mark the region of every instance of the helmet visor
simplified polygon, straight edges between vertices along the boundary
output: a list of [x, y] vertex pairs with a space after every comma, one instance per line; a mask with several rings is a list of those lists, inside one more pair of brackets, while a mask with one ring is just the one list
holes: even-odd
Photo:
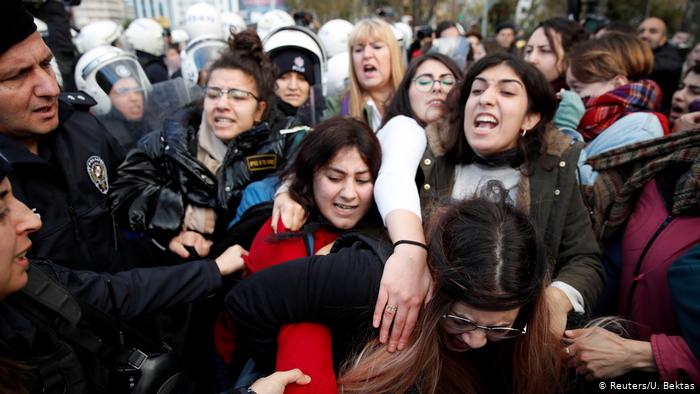
[[132, 60], [128, 59], [123, 59], [108, 63], [102, 66], [96, 71], [95, 80], [100, 88], [108, 95], [122, 95], [134, 92], [138, 92], [142, 93], [147, 89], [150, 84], [144, 79], [144, 75], [139, 69], [139, 64]]
[[225, 46], [221, 43], [215, 42], [205, 43], [198, 47], [193, 50], [192, 54], [192, 58], [198, 72], [207, 69], [213, 62], [219, 58]]

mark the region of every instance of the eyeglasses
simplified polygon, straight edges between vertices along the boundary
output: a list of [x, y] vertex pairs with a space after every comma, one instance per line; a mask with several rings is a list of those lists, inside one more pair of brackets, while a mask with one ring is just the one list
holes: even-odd
[[144, 88], [140, 87], [131, 87], [133, 88], [126, 87], [122, 87], [114, 90], [114, 93], [119, 96], [123, 96], [132, 93], [142, 93], [144, 92]]
[[463, 317], [450, 314], [446, 314], [442, 316], [444, 322], [445, 328], [452, 333], [461, 333], [473, 331], [477, 329], [483, 330], [488, 338], [492, 340], [509, 339], [518, 337], [525, 334], [527, 330], [527, 325], [520, 329], [508, 327], [495, 327], [481, 326], [470, 320]]
[[222, 95], [226, 94], [230, 99], [237, 100], [245, 100], [249, 97], [251, 97], [257, 101], [261, 101], [256, 95], [251, 92], [239, 89], [234, 88], [228, 89], [223, 89], [218, 87], [210, 86], [205, 86], [205, 92], [206, 96], [211, 99], [219, 99]]
[[435, 82], [437, 82], [444, 88], [448, 90], [456, 83], [456, 79], [451, 76], [445, 76], [440, 79], [433, 79], [432, 76], [426, 75], [422, 75], [413, 79], [413, 80], [418, 91], [425, 92], [430, 92], [433, 88]]

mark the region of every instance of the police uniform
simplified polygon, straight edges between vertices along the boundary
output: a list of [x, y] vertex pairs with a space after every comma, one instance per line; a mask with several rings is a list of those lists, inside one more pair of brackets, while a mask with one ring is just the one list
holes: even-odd
[[[174, 266], [131, 270], [113, 275], [71, 270], [45, 261], [31, 261], [27, 286], [19, 292], [12, 294], [0, 302], [0, 355], [25, 364], [26, 383], [29, 393], [123, 393], [132, 391], [116, 371], [124, 368], [137, 370], [134, 393], [154, 392], [170, 377], [181, 371], [175, 357], [165, 349], [138, 337], [123, 323], [117, 325], [117, 319], [123, 322], [138, 316], [208, 296], [221, 286], [220, 273], [215, 261], [208, 259]], [[125, 347], [119, 344], [118, 329], [124, 333]]]
[[50, 258], [55, 262], [70, 268], [114, 272], [130, 268], [133, 264], [132, 256], [126, 254], [137, 245], [127, 245], [116, 227], [107, 205], [107, 195], [116, 174], [116, 169], [124, 155], [118, 144], [88, 110], [95, 102], [88, 94], [80, 93], [62, 93], [59, 98], [59, 127], [38, 139], [38, 155], [31, 153], [23, 143], [6, 135], [0, 135], [0, 151], [12, 164], [15, 170], [9, 176], [15, 196], [40, 215], [44, 226], [31, 236], [33, 247], [29, 253], [29, 257]]

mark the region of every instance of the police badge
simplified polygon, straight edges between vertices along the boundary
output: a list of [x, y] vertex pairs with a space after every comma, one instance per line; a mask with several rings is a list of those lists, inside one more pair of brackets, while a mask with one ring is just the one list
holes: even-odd
[[87, 171], [90, 178], [97, 188], [102, 194], [107, 194], [109, 190], [108, 175], [105, 163], [99, 156], [91, 156], [86, 163]]

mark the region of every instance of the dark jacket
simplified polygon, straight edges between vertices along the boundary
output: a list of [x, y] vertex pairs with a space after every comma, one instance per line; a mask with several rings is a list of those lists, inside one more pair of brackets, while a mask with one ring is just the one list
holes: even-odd
[[[27, 365], [26, 375], [29, 393], [40, 392], [100, 393], [120, 391], [109, 385], [104, 363], [117, 348], [115, 323], [117, 313], [121, 321], [127, 321], [137, 316], [182, 303], [197, 300], [214, 292], [222, 284], [218, 268], [212, 259], [173, 266], [154, 269], [138, 269], [110, 275], [86, 271], [74, 271], [46, 261], [32, 261], [28, 271], [29, 283], [24, 289], [0, 301], [0, 355]], [[127, 349], [134, 345], [133, 339], [127, 330]], [[106, 321], [110, 327], [103, 331], [96, 329]], [[137, 346], [147, 352], [143, 346]]]
[[0, 135], [0, 151], [13, 165], [13, 172], [9, 177], [16, 197], [41, 216], [43, 227], [31, 236], [33, 247], [30, 251], [30, 257], [49, 258], [59, 264], [76, 269], [88, 269], [100, 272], [115, 272], [131, 267], [130, 245], [125, 242], [117, 231], [107, 204], [107, 194], [116, 176], [117, 165], [123, 158], [123, 151], [95, 117], [86, 112], [90, 105], [77, 103], [92, 100], [89, 96], [63, 93], [59, 101], [59, 126], [53, 131], [40, 137], [38, 143], [38, 155], [33, 155], [22, 142], [5, 135]]
[[153, 84], [164, 81], [169, 79], [168, 71], [163, 59], [163, 56], [156, 56], [136, 49], [136, 53], [138, 60], [142, 67], [149, 81]]
[[288, 156], [286, 136], [270, 130], [265, 122], [241, 134], [231, 141], [219, 170], [214, 174], [196, 158], [198, 140], [197, 134], [201, 119], [202, 108], [189, 105], [173, 117], [165, 121], [163, 129], [149, 134], [140, 141], [139, 147], [133, 150], [119, 168], [119, 177], [110, 195], [111, 206], [120, 221], [135, 231], [147, 231], [162, 241], [180, 231], [187, 204], [214, 209], [217, 214], [217, 229], [225, 229], [233, 216], [242, 196], [243, 190], [249, 183], [264, 178], [283, 166]]
[[[518, 197], [522, 196], [537, 229], [541, 233], [550, 255], [555, 260], [553, 279], [569, 284], [581, 293], [587, 309], [593, 307], [603, 288], [603, 269], [600, 259], [600, 253], [590, 222], [588, 210], [584, 204], [576, 175], [577, 164], [582, 144], [572, 144], [571, 139], [560, 133], [557, 129], [551, 128], [546, 131], [547, 151], [543, 156], [536, 158], [538, 164], [529, 175], [521, 177]], [[440, 197], [450, 197], [454, 176], [455, 166], [447, 156], [436, 157], [429, 175], [422, 189], [430, 191]]]
[[663, 94], [661, 107], [659, 112], [668, 115], [673, 95], [678, 86], [681, 75], [683, 63], [683, 59], [678, 52], [678, 50], [667, 42], [653, 50], [654, 58], [654, 63], [652, 72], [649, 78], [655, 81], [660, 87]]

